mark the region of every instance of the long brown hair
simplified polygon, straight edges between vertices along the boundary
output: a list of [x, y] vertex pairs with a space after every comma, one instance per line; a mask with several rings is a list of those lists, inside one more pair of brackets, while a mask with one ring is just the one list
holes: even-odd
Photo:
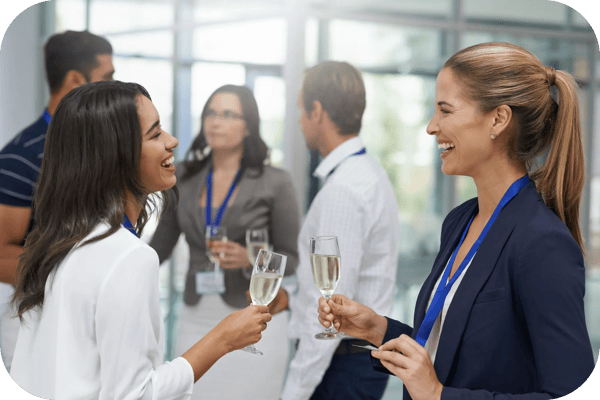
[[27, 237], [17, 270], [17, 282], [13, 302], [21, 321], [25, 312], [43, 305], [46, 282], [51, 273], [75, 246], [88, 236], [102, 220], [110, 225], [110, 229], [102, 235], [86, 241], [80, 246], [100, 240], [116, 232], [124, 220], [127, 190], [142, 208], [136, 224], [138, 235], [148, 220], [146, 205], [153, 200], [144, 188], [140, 178], [139, 166], [142, 138], [136, 100], [138, 96], [151, 97], [141, 85], [114, 81], [86, 84], [72, 90], [62, 99], [53, 116], [47, 133], [41, 170], [34, 192], [33, 208], [34, 218], [34, 228]]
[[[579, 225], [579, 207], [585, 180], [585, 165], [582, 141], [576, 83], [570, 74], [543, 65], [541, 61], [525, 49], [509, 43], [485, 43], [465, 48], [454, 55], [445, 63], [444, 68], [450, 68], [466, 87], [467, 95], [478, 103], [481, 112], [488, 112], [501, 105], [507, 105], [511, 107], [516, 124], [509, 143], [511, 156], [525, 163], [540, 195], [545, 203], [568, 227], [574, 238], [583, 250], [584, 246]], [[546, 159], [540, 167], [536, 165], [537, 158], [546, 155]], [[551, 95], [556, 90], [556, 101]]]

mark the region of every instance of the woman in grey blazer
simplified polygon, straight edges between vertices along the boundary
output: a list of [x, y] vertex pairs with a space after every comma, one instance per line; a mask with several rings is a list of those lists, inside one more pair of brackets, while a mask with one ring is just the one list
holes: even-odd
[[[268, 148], [259, 136], [259, 116], [256, 101], [250, 89], [242, 86], [226, 85], [216, 90], [208, 99], [201, 116], [201, 129], [188, 151], [186, 160], [177, 166], [179, 202], [172, 201], [161, 219], [150, 244], [157, 252], [161, 263], [170, 255], [181, 233], [185, 234], [190, 253], [184, 293], [184, 302], [180, 313], [175, 343], [176, 351], [194, 342], [232, 310], [244, 308], [248, 303], [246, 292], [250, 284], [251, 266], [245, 246], [246, 229], [266, 228], [274, 251], [287, 256], [286, 277], [294, 273], [298, 263], [297, 239], [299, 228], [298, 205], [289, 174], [285, 171], [265, 164]], [[204, 375], [195, 385], [193, 398], [203, 398], [209, 393], [211, 399], [228, 398], [245, 398], [252, 392], [252, 397], [264, 399], [278, 399], [287, 363], [288, 348], [287, 331], [288, 312], [277, 312], [288, 307], [285, 291], [281, 291], [270, 307], [274, 317], [257, 346], [265, 355], [259, 356], [244, 352], [233, 352], [213, 367], [212, 373]], [[207, 190], [211, 184], [212, 225], [218, 217], [219, 209], [225, 209], [219, 224], [227, 229], [227, 243], [216, 256], [224, 276], [224, 292], [219, 294], [211, 293], [204, 288], [199, 277], [204, 272], [213, 270], [213, 265], [207, 256], [205, 243]], [[231, 385], [231, 376], [236, 376], [236, 383]]]

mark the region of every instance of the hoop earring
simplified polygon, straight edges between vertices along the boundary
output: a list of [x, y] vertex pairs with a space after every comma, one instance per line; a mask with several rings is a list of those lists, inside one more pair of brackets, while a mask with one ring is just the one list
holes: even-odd
[[497, 136], [493, 131], [490, 136], [492, 140], [496, 139]]

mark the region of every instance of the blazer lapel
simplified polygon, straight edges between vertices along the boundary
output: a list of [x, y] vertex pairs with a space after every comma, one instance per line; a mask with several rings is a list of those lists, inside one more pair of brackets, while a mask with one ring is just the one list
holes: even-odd
[[[223, 218], [222, 224], [226, 225], [230, 221], [237, 221], [244, 208], [245, 203], [253, 196], [255, 188], [257, 171], [247, 167], [243, 172], [238, 183], [238, 190], [236, 196], [233, 201], [229, 203], [224, 215]], [[235, 208], [229, 207], [233, 204], [236, 204]]]
[[[437, 376], [441, 383], [446, 382], [470, 315], [470, 311], [476, 298], [487, 281], [495, 266], [505, 244], [521, 217], [529, 208], [527, 204], [533, 204], [532, 199], [537, 197], [534, 186], [531, 182], [505, 206], [483, 240], [472, 262], [455, 294], [447, 313], [436, 354], [435, 367]], [[534, 193], [536, 197], [532, 197]]]
[[192, 214], [195, 218], [195, 224], [198, 231], [198, 235], [204, 240], [205, 234], [206, 221], [205, 216], [203, 209], [200, 205], [200, 200], [202, 192], [206, 184], [206, 179], [208, 174], [209, 166], [212, 166], [212, 162], [211, 164], [206, 166], [194, 177], [191, 179], [195, 179], [193, 183], [194, 187], [192, 189], [194, 193], [192, 198], [197, 200], [191, 204], [193, 204], [194, 211]]

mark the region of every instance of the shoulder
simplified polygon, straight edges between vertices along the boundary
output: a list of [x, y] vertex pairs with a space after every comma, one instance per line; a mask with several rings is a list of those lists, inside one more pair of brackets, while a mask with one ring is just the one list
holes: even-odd
[[41, 118], [24, 129], [11, 140], [0, 152], [0, 162], [4, 163], [9, 160], [25, 160], [29, 162], [34, 169], [39, 169], [41, 162], [41, 155], [43, 151], [47, 127], [47, 123]]
[[[98, 258], [90, 258], [91, 263], [102, 263], [109, 276], [117, 267], [137, 269], [158, 268], [158, 257], [155, 251], [143, 241], [121, 226], [115, 233], [101, 240], [82, 246], [77, 250], [89, 257], [100, 257]], [[108, 224], [100, 224], [88, 238], [91, 239], [104, 233], [108, 228]]]

